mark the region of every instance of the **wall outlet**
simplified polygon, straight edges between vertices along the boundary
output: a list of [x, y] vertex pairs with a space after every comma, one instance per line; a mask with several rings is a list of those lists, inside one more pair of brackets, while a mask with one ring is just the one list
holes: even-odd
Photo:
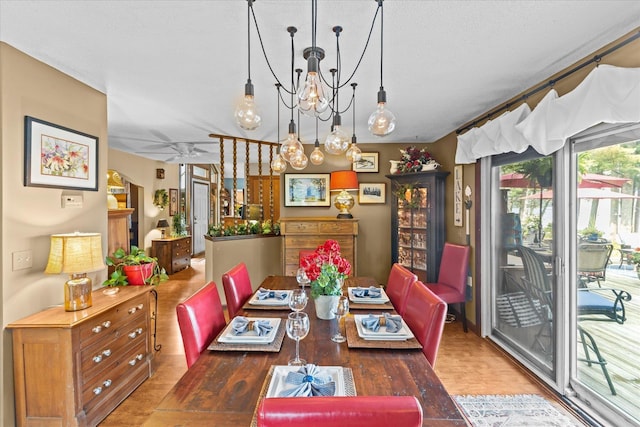
[[23, 269], [27, 269], [32, 267], [32, 250], [26, 250], [24, 251], [12, 252], [12, 270], [14, 271]]
[[83, 206], [83, 196], [81, 195], [62, 195], [62, 208], [82, 208]]

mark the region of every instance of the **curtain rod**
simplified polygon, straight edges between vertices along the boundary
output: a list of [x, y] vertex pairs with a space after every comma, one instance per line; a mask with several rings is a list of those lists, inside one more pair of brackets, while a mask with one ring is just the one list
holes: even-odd
[[555, 85], [555, 83], [571, 75], [585, 67], [593, 63], [599, 63], [603, 57], [617, 50], [640, 37], [640, 30], [627, 39], [610, 48], [602, 53], [597, 55], [581, 64], [571, 69], [554, 79], [552, 79], [545, 83], [519, 97], [512, 102], [508, 102], [497, 108], [491, 111], [482, 117], [463, 127], [457, 129], [456, 134], [458, 135], [475, 126], [482, 121], [486, 120], [520, 102], [525, 101], [529, 97], [547, 88]]

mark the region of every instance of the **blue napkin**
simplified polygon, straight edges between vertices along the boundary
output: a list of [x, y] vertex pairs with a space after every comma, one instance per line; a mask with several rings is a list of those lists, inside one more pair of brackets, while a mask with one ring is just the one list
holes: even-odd
[[386, 332], [395, 333], [399, 331], [402, 327], [402, 320], [401, 316], [393, 316], [387, 313], [384, 313], [384, 316], [375, 316], [371, 314], [367, 318], [362, 318], [362, 324], [365, 328], [373, 331], [378, 332], [381, 326], [386, 326]]
[[297, 397], [320, 396], [334, 396], [336, 387], [335, 383], [329, 375], [323, 375], [316, 365], [312, 364], [307, 364], [296, 371], [288, 373], [284, 383], [295, 385], [296, 387], [281, 391], [279, 397]]
[[370, 288], [363, 288], [359, 287], [355, 288], [352, 289], [352, 293], [354, 297], [362, 298], [365, 297], [373, 298], [377, 298], [381, 297], [381, 289], [373, 286], [368, 287]]
[[264, 336], [268, 334], [273, 328], [268, 320], [251, 320], [243, 316], [239, 316], [235, 318], [234, 317], [232, 325], [234, 335], [240, 335], [251, 330], [255, 331], [258, 336]]
[[274, 298], [280, 300], [285, 300], [287, 296], [287, 292], [281, 291], [275, 291], [263, 288], [259, 288], [257, 291], [257, 296], [258, 300], [263, 300], [271, 298]]

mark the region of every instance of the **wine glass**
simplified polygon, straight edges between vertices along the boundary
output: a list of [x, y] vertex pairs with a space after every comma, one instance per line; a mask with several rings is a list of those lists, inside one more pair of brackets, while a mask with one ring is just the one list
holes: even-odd
[[335, 342], [341, 343], [346, 341], [346, 337], [341, 333], [340, 320], [349, 313], [349, 301], [347, 296], [340, 296], [337, 301], [337, 304], [333, 311], [337, 320], [337, 333], [330, 338]]
[[296, 356], [288, 362], [288, 365], [299, 366], [305, 366], [307, 362], [299, 357], [299, 341], [307, 336], [309, 329], [309, 318], [307, 314], [303, 312], [293, 312], [288, 315], [286, 323], [286, 329], [288, 337], [296, 341]]
[[296, 275], [296, 279], [299, 285], [304, 289], [305, 284], [308, 284], [310, 281], [305, 272], [304, 268], [301, 267], [297, 270]]
[[301, 311], [306, 307], [308, 299], [306, 293], [304, 289], [294, 289], [291, 293], [289, 297], [289, 306], [292, 310], [297, 312]]

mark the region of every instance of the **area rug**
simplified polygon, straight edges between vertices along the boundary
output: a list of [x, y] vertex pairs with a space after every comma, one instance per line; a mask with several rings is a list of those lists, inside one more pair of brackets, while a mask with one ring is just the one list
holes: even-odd
[[472, 426], [490, 426], [494, 427], [501, 426], [529, 426], [544, 427], [549, 426], [576, 427], [581, 425], [561, 413], [549, 402], [539, 395], [467, 395], [465, 396], [453, 396], [456, 402], [470, 422]]

